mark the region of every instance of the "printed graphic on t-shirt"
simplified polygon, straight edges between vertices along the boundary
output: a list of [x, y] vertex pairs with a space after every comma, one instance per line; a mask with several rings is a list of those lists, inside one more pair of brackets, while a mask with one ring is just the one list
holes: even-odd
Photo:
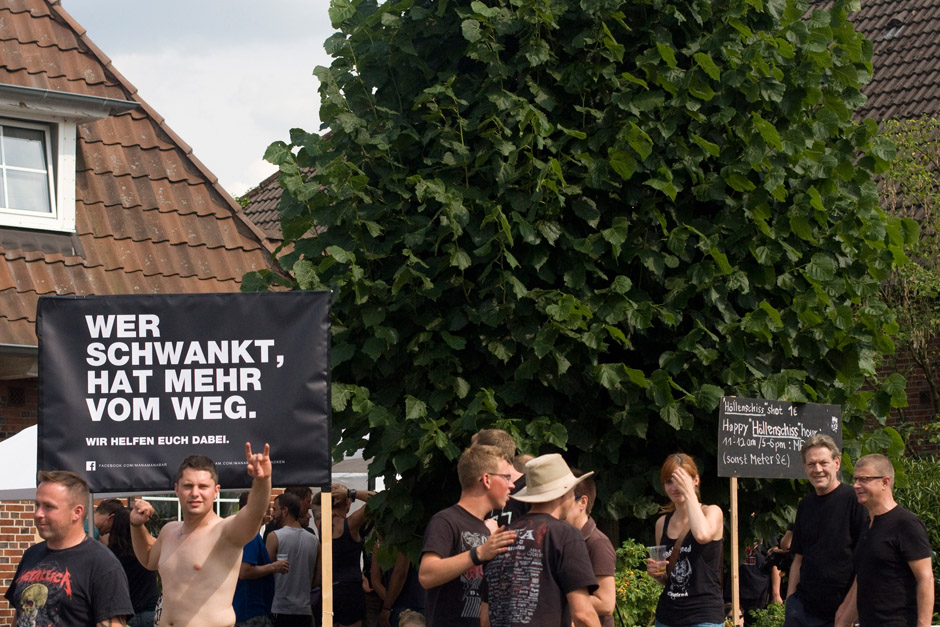
[[680, 549], [680, 556], [676, 562], [670, 576], [669, 584], [666, 595], [673, 599], [689, 596], [688, 587], [692, 572], [692, 567], [687, 555], [691, 552], [691, 546], [682, 546]]
[[58, 609], [61, 603], [70, 601], [72, 597], [71, 576], [68, 570], [53, 562], [45, 561], [38, 567], [22, 572], [15, 582], [19, 593], [16, 602], [17, 615], [16, 627], [56, 627], [59, 623]]
[[[482, 565], [475, 565], [460, 575], [463, 592], [462, 597], [464, 604], [460, 613], [460, 618], [479, 618], [480, 614], [481, 599], [479, 589], [483, 576]], [[461, 538], [465, 550], [482, 545], [488, 537], [483, 534], [469, 531], [462, 531]]]
[[491, 585], [489, 592], [491, 621], [495, 624], [529, 624], [535, 614], [539, 600], [544, 550], [544, 541], [547, 527], [544, 523], [533, 529], [518, 529], [516, 541], [505, 558], [492, 562]]

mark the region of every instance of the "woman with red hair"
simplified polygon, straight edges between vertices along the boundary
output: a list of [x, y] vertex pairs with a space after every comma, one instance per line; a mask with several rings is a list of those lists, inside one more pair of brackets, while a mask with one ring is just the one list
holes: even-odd
[[722, 627], [725, 616], [721, 582], [722, 562], [723, 512], [717, 505], [703, 505], [700, 501], [700, 477], [694, 460], [688, 455], [677, 453], [668, 456], [661, 470], [661, 480], [670, 502], [662, 508], [663, 515], [657, 520], [655, 528], [656, 543], [666, 546], [666, 561], [648, 560], [647, 570], [651, 577], [664, 587], [657, 606], [655, 627]]

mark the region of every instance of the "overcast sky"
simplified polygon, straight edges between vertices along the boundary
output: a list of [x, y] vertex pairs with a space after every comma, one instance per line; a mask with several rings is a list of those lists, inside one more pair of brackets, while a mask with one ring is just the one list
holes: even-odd
[[179, 136], [192, 147], [195, 155], [216, 175], [227, 192], [239, 196], [276, 170], [262, 159], [265, 149], [274, 140], [288, 140], [290, 128], [299, 127], [311, 132], [319, 130], [317, 82], [311, 71], [318, 65], [328, 66], [331, 60], [323, 50], [323, 43], [333, 32], [328, 16], [329, 0], [62, 0], [63, 7], [88, 31], [88, 36], [112, 61], [114, 65]]

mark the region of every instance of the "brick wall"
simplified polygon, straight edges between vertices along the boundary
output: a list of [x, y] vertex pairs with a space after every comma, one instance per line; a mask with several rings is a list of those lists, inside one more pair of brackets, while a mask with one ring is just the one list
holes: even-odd
[[[888, 421], [889, 425], [899, 429], [905, 438], [908, 452], [937, 455], [940, 451], [940, 446], [929, 441], [926, 426], [937, 421], [931, 397], [930, 387], [923, 372], [914, 361], [909, 350], [899, 347], [898, 351], [888, 363], [881, 369], [880, 374], [886, 375], [896, 371], [907, 378], [907, 396], [908, 406], [901, 411], [893, 411]], [[929, 352], [935, 376], [940, 375], [940, 338], [936, 338], [932, 341]]]
[[0, 440], [6, 439], [27, 427], [36, 424], [38, 413], [38, 385], [36, 379], [25, 379], [23, 380], [0, 381]]
[[[23, 552], [30, 546], [40, 539], [35, 536], [32, 516], [33, 504], [27, 501], [11, 502], [0, 502], [0, 589], [6, 592]], [[4, 598], [0, 603], [0, 624], [7, 625], [13, 625], [14, 612]]]

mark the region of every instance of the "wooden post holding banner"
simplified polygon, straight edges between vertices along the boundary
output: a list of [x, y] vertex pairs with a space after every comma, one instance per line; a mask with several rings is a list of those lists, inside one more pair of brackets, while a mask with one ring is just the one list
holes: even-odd
[[732, 623], [737, 626], [740, 613], [739, 572], [739, 550], [738, 527], [737, 482], [737, 477], [730, 477], [731, 529], [731, 574], [732, 596]]
[[841, 406], [734, 397], [721, 398], [719, 410], [718, 451], [718, 477], [730, 477], [731, 525], [732, 620], [737, 626], [740, 612], [739, 581], [739, 554], [737, 488], [737, 477], [775, 479], [804, 479], [801, 455], [803, 441], [817, 433], [824, 433], [831, 436], [841, 449]]
[[321, 558], [322, 566], [321, 571], [322, 617], [322, 627], [333, 627], [333, 594], [332, 579], [333, 575], [332, 562], [332, 498], [331, 491], [321, 491]]

